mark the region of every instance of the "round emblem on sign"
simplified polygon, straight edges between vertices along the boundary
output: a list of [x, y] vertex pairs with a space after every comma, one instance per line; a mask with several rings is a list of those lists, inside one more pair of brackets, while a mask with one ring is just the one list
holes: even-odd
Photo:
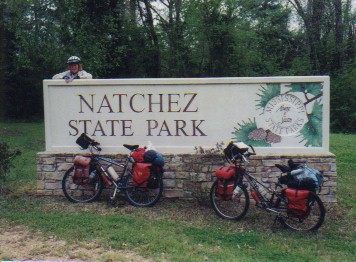
[[295, 134], [301, 130], [307, 121], [307, 114], [306, 109], [304, 104], [297, 96], [289, 94], [282, 94], [271, 99], [267, 104], [264, 109], [264, 114], [267, 128], [275, 134], [282, 136], [290, 136]]

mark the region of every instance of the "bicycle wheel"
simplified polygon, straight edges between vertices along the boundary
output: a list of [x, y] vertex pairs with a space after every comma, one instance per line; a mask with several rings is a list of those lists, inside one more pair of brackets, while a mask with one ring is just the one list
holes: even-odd
[[156, 184], [154, 187], [149, 186], [145, 187], [142, 187], [133, 185], [133, 176], [130, 172], [127, 177], [125, 185], [125, 195], [130, 204], [134, 206], [141, 207], [148, 207], [152, 206], [158, 202], [162, 195], [163, 189], [163, 182], [161, 176], [158, 177]]
[[82, 185], [78, 185], [73, 182], [74, 171], [74, 167], [71, 167], [65, 174], [62, 181], [62, 189], [65, 196], [69, 201], [74, 202], [84, 203], [93, 201], [97, 199], [100, 195], [103, 189], [104, 185], [102, 178], [99, 174], [95, 172], [95, 176], [91, 177], [88, 183]]
[[282, 196], [283, 199], [277, 199], [276, 206], [278, 208], [284, 209], [286, 211], [281, 213], [280, 220], [282, 224], [289, 228], [293, 230], [300, 231], [314, 231], [321, 227], [324, 221], [326, 212], [325, 208], [322, 201], [316, 193], [310, 192], [310, 196], [308, 202], [308, 210], [306, 214], [298, 216], [297, 215], [289, 214], [287, 211], [286, 204], [288, 201], [285, 196]]
[[240, 196], [234, 196], [229, 200], [224, 200], [219, 197], [216, 193], [218, 187], [218, 183], [219, 182], [215, 181], [212, 186], [210, 193], [210, 197], [211, 203], [215, 212], [221, 217], [225, 219], [236, 220], [243, 218], [246, 214], [249, 208], [249, 198], [247, 190], [245, 187], [238, 186], [242, 190]]

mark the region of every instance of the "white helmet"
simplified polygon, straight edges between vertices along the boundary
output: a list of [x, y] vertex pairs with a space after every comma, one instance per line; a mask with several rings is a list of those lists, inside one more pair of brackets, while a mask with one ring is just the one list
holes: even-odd
[[68, 64], [80, 64], [81, 62], [80, 58], [76, 56], [72, 56], [68, 58], [67, 63]]

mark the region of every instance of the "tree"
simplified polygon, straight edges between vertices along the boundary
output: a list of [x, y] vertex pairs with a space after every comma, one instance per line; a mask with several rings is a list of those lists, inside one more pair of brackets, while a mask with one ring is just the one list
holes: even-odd
[[288, 0], [295, 8], [297, 12], [303, 21], [309, 50], [309, 54], [311, 67], [311, 71], [314, 74], [321, 74], [320, 62], [320, 58], [319, 49], [321, 45], [322, 21], [324, 17], [325, 5], [325, 1], [321, 0], [305, 0], [307, 1], [299, 0]]
[[5, 66], [6, 62], [5, 58], [6, 54], [6, 49], [5, 42], [6, 44], [6, 39], [5, 34], [6, 36], [5, 27], [6, 29], [4, 15], [6, 6], [4, 5], [6, 4], [4, 0], [1, 0], [0, 3], [0, 121], [3, 121], [5, 117], [5, 111], [6, 109], [5, 104], [6, 98], [5, 93], [6, 95], [5, 76]]

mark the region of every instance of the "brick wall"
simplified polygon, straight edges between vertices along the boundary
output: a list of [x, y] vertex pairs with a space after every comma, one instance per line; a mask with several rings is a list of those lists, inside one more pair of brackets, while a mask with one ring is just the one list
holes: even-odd
[[[214, 171], [225, 163], [221, 156], [213, 155], [183, 154], [175, 155], [164, 155], [165, 161], [164, 188], [164, 192], [163, 196], [169, 198], [192, 198], [192, 181], [201, 188], [209, 189], [214, 179]], [[266, 184], [273, 184], [280, 175], [280, 171], [273, 165], [278, 164], [286, 164], [288, 159], [292, 158], [296, 162], [308, 162], [310, 167], [314, 167], [320, 170], [324, 171], [324, 184], [320, 194], [323, 201], [328, 202], [336, 202], [336, 180], [337, 176], [336, 169], [336, 157], [332, 154], [327, 154], [323, 155], [285, 155], [281, 156], [273, 155], [259, 155], [250, 157], [250, 161], [247, 166], [248, 171], [255, 174], [257, 179]], [[41, 152], [37, 154], [37, 194], [42, 195], [62, 195], [61, 182], [64, 172], [71, 167], [73, 159], [76, 154], [70, 153], [55, 153]], [[126, 157], [126, 155], [104, 155], [120, 161]]]

